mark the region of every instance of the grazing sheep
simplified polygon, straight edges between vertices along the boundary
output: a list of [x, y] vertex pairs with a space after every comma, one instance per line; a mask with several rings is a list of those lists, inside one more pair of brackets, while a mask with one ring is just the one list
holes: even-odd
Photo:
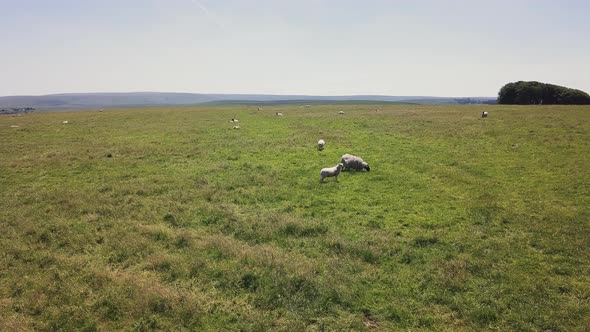
[[320, 180], [321, 184], [322, 183], [326, 182], [324, 181], [326, 177], [335, 177], [335, 180], [338, 181], [338, 176], [343, 168], [344, 167], [342, 163], [340, 163], [336, 165], [337, 166], [327, 168], [323, 168], [320, 172], [321, 179]]
[[481, 115], [482, 119], [483, 119], [487, 118], [488, 114], [488, 113], [487, 111], [483, 111]]
[[234, 118], [233, 118], [229, 121], [233, 123], [237, 123], [240, 121], [238, 119]]
[[65, 120], [61, 122], [63, 123], [61, 124], [67, 124], [70, 122], [66, 120]]
[[259, 107], [258, 106], [257, 111], [261, 111], [263, 109]]
[[320, 149], [320, 151], [324, 149], [325, 145], [325, 141], [322, 139], [320, 139], [317, 144], [318, 148], [319, 151]]
[[361, 171], [364, 169], [368, 171], [369, 173], [370, 169], [370, 168], [368, 164], [361, 158], [350, 154], [346, 154], [341, 157], [341, 162], [344, 166], [345, 171], [346, 170], [351, 168], [356, 170], [357, 171]]
[[276, 112], [276, 115], [278, 116], [282, 116], [284, 115], [280, 112]]
[[341, 115], [344, 115], [345, 114], [344, 111], [339, 111], [340, 116]]
[[240, 126], [233, 126], [232, 129], [240, 129]]

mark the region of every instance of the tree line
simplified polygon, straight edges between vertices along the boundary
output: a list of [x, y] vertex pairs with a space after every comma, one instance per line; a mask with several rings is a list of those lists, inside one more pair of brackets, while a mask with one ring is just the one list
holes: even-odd
[[590, 96], [586, 92], [561, 86], [533, 81], [517, 81], [519, 82], [509, 83], [503, 86], [499, 92], [497, 100], [498, 104], [541, 105], [552, 105], [556, 104], [573, 105], [590, 105]]

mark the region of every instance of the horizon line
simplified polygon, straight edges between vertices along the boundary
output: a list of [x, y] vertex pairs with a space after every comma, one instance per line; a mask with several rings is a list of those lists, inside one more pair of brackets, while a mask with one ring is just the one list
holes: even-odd
[[358, 96], [377, 97], [398, 97], [421, 98], [496, 98], [496, 96], [475, 95], [469, 96], [465, 95], [461, 96], [423, 95], [405, 95], [401, 94], [397, 95], [393, 94], [317, 94], [295, 94], [263, 93], [211, 93], [193, 92], [159, 91], [127, 91], [125, 92], [65, 92], [42, 94], [25, 94], [3, 95], [0, 98], [13, 97], [40, 97], [66, 95], [88, 95], [111, 94], [182, 94], [205, 95], [242, 95], [246, 96], [250, 95], [273, 96], [293, 96], [316, 97], [354, 97]]

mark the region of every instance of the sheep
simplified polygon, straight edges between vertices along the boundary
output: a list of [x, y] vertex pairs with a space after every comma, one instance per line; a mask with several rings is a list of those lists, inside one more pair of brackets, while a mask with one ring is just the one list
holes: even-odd
[[240, 128], [239, 124], [238, 126], [233, 126], [232, 129], [240, 129]]
[[320, 151], [324, 149], [325, 145], [325, 141], [322, 139], [320, 139], [317, 144], [318, 148], [319, 151], [320, 149]]
[[237, 123], [240, 121], [238, 119], [234, 118], [233, 118], [229, 121], [233, 123]]
[[321, 179], [320, 180], [321, 183], [324, 183], [326, 177], [335, 177], [335, 179], [338, 183], [338, 176], [343, 168], [345, 166], [341, 163], [340, 163], [336, 165], [337, 166], [327, 168], [323, 168], [320, 172]]
[[344, 111], [339, 111], [339, 115], [344, 115], [345, 114]]
[[61, 122], [63, 123], [61, 124], [67, 124], [70, 122], [66, 120], [65, 120]]
[[280, 112], [276, 112], [276, 116], [282, 116], [284, 115]]
[[482, 119], [483, 119], [487, 118], [488, 114], [488, 113], [487, 111], [483, 111], [481, 114]]
[[356, 170], [357, 171], [361, 171], [364, 169], [368, 171], [367, 172], [371, 171], [369, 165], [361, 158], [350, 154], [346, 154], [341, 157], [341, 162], [344, 166], [345, 171], [346, 170], [351, 168]]

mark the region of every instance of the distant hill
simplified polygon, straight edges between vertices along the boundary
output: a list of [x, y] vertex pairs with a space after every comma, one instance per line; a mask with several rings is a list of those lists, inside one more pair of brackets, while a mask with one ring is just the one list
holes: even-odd
[[255, 104], [306, 103], [310, 104], [319, 102], [376, 103], [386, 102], [424, 104], [462, 104], [464, 100], [469, 100], [473, 103], [479, 103], [483, 100], [495, 100], [495, 98], [461, 98], [410, 96], [361, 95], [341, 96], [278, 95], [260, 94], [209, 94], [185, 93], [138, 92], [133, 93], [86, 93], [56, 94], [37, 96], [12, 96], [0, 97], [0, 108], [32, 107], [38, 110], [91, 108], [135, 107], [177, 105], [224, 104]]

